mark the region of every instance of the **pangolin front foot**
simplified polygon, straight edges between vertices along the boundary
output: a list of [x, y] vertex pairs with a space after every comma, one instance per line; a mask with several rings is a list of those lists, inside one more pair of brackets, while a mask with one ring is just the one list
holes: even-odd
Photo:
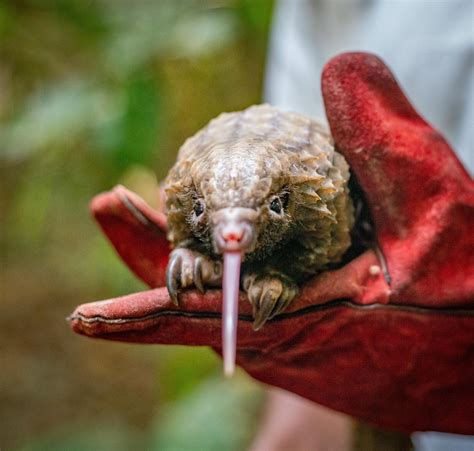
[[273, 270], [268, 272], [256, 273], [251, 272], [243, 275], [242, 280], [242, 285], [253, 307], [254, 324], [253, 325], [254, 330], [260, 329], [265, 323], [265, 322], [284, 310], [291, 302], [298, 292], [297, 284], [289, 277], [279, 272]]
[[175, 305], [179, 305], [179, 294], [181, 289], [194, 286], [203, 293], [205, 290], [205, 286], [219, 286], [222, 281], [222, 262], [212, 260], [200, 253], [184, 248], [176, 248], [171, 254], [167, 269], [166, 281], [169, 294], [172, 301]]

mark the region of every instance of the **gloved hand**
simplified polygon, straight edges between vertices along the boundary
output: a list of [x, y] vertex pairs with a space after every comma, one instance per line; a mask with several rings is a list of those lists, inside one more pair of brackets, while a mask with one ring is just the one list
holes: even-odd
[[[329, 62], [323, 71], [322, 86], [328, 120], [337, 147], [345, 156], [365, 193], [373, 217], [378, 244], [385, 257], [391, 280], [388, 284], [374, 250], [369, 250], [339, 269], [318, 275], [303, 286], [300, 294], [285, 312], [270, 321], [258, 333], [252, 330], [251, 307], [244, 295], [240, 298], [237, 363], [258, 380], [290, 391], [328, 407], [385, 427], [407, 431], [432, 430], [474, 434], [474, 190], [472, 181], [444, 139], [418, 115], [401, 91], [389, 70], [377, 57], [362, 52], [339, 55]], [[212, 289], [203, 295], [193, 289], [182, 294], [180, 307], [173, 306], [164, 287], [111, 300], [81, 305], [70, 317], [73, 331], [92, 337], [141, 343], [207, 345], [221, 351], [221, 291]], [[119, 254], [136, 274], [151, 287], [163, 287], [169, 247], [165, 237], [166, 218], [122, 186], [99, 196], [92, 201], [92, 211]]]

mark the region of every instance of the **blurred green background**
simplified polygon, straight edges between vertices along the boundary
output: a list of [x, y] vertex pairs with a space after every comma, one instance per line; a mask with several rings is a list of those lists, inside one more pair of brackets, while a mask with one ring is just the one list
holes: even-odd
[[262, 389], [241, 372], [229, 382], [222, 378], [220, 362], [209, 349], [129, 345], [90, 340], [73, 334], [64, 319], [78, 303], [118, 296], [145, 288], [124, 267], [88, 215], [89, 198], [120, 183], [141, 194], [151, 205], [157, 205], [156, 182], [165, 176], [182, 142], [220, 112], [240, 109], [260, 101], [267, 39], [273, 4], [271, 0], [76, 0], [14, 0], [0, 2], [0, 85], [1, 281], [0, 446], [1, 450], [187, 450], [240, 450], [251, 440], [262, 404]]

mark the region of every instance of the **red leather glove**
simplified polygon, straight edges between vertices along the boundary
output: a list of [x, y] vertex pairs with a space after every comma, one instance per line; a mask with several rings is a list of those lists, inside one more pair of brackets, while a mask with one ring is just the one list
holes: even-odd
[[[240, 298], [237, 363], [256, 379], [286, 389], [323, 405], [385, 427], [407, 431], [432, 430], [474, 434], [474, 190], [472, 181], [444, 139], [419, 116], [405, 97], [387, 67], [376, 56], [360, 53], [339, 55], [329, 62], [323, 71], [322, 86], [328, 120], [338, 149], [344, 154], [364, 191], [374, 220], [378, 242], [385, 256], [391, 278], [390, 286], [379, 269], [379, 261], [371, 249], [340, 269], [324, 273], [307, 282], [287, 311], [270, 321], [258, 333], [252, 330], [251, 307], [243, 294]], [[213, 289], [202, 295], [192, 289], [183, 294], [181, 306], [177, 307], [170, 302], [166, 288], [158, 288], [115, 299], [79, 306], [70, 318], [73, 331], [92, 337], [142, 343], [209, 345], [219, 351], [221, 344], [221, 292]], [[169, 247], [165, 237], [166, 218], [123, 187], [119, 187], [98, 197], [92, 202], [93, 213], [119, 254], [136, 274], [152, 288], [163, 286]]]

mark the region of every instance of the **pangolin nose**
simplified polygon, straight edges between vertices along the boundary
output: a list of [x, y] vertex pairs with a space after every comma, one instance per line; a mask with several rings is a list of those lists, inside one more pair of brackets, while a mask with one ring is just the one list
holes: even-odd
[[227, 208], [216, 211], [213, 215], [213, 238], [215, 250], [219, 253], [230, 252], [236, 252], [247, 253], [252, 251], [255, 246], [256, 236], [256, 232], [254, 223], [258, 215], [257, 211], [247, 208], [234, 207], [236, 208]]
[[239, 223], [229, 223], [217, 225], [214, 231], [214, 240], [217, 252], [241, 252], [246, 253], [252, 250], [254, 243], [254, 236], [255, 234], [251, 225], [245, 222]]
[[223, 239], [226, 243], [230, 242], [234, 242], [239, 243], [241, 242], [245, 234], [245, 230], [244, 227], [240, 227], [236, 225], [226, 225], [228, 226], [224, 226], [221, 235]]
[[221, 227], [217, 227], [215, 237], [217, 245], [221, 252], [231, 251], [246, 252], [252, 240], [251, 235], [250, 225], [246, 223], [232, 223], [221, 224]]

